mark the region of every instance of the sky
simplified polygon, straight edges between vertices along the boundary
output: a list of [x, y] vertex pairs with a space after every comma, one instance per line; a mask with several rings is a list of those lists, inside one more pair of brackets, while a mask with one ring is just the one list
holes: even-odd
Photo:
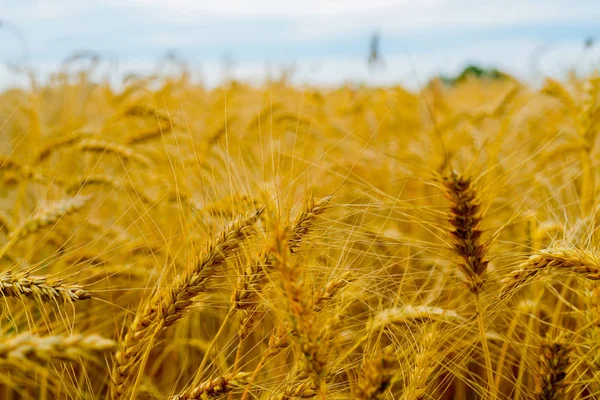
[[[470, 63], [499, 68], [533, 82], [545, 76], [560, 76], [572, 69], [584, 72], [594, 69], [600, 62], [600, 1], [578, 0], [310, 0], [297, 1], [277, 0], [105, 0], [64, 0], [60, 1], [0, 0], [0, 86], [18, 85], [24, 79], [11, 66], [28, 66], [41, 79], [62, 68], [82, 68], [90, 61], [64, 62], [74, 55], [91, 54], [99, 57], [98, 73], [117, 81], [130, 72], [145, 74], [178, 70], [169, 60], [175, 58], [187, 64], [194, 77], [212, 86], [229, 77], [259, 82], [266, 77], [277, 77], [285, 70], [297, 84], [337, 85], [347, 81], [371, 84], [401, 84], [416, 88], [436, 73], [454, 74]], [[367, 67], [369, 43], [374, 31], [380, 34], [380, 50], [384, 64], [375, 70]], [[585, 39], [598, 37], [598, 44], [585, 48]]]

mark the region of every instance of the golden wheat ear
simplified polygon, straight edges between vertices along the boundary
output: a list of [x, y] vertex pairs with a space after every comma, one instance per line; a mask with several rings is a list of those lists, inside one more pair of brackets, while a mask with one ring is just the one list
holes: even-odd
[[226, 263], [227, 257], [239, 248], [244, 240], [252, 230], [262, 213], [262, 209], [247, 216], [240, 217], [227, 226], [219, 235], [208, 242], [204, 250], [190, 261], [186, 269], [178, 275], [171, 281], [162, 283], [166, 287], [160, 287], [152, 297], [147, 301], [136, 315], [124, 338], [120, 343], [114, 358], [111, 383], [111, 395], [113, 399], [118, 399], [130, 392], [134, 376], [142, 367], [142, 354], [150, 344], [156, 335], [182, 318], [191, 308], [195, 297], [207, 290], [208, 281], [215, 275], [218, 269]]
[[303, 238], [308, 233], [312, 226], [314, 219], [325, 212], [333, 196], [327, 196], [317, 201], [313, 198], [309, 199], [304, 208], [298, 215], [293, 223], [293, 227], [289, 239], [289, 249], [291, 253], [295, 253], [299, 248]]
[[39, 301], [57, 304], [60, 303], [72, 303], [79, 300], [83, 300], [91, 298], [91, 294], [80, 285], [72, 284], [65, 284], [60, 280], [45, 276], [30, 275], [29, 273], [20, 273], [14, 274], [10, 272], [0, 273], [0, 295], [21, 298], [28, 298]]
[[596, 253], [586, 250], [571, 248], [553, 248], [549, 249], [545, 249], [533, 254], [504, 280], [504, 284], [499, 297], [503, 299], [509, 295], [528, 283], [540, 274], [556, 271], [560, 271], [569, 272], [590, 280], [600, 280], [600, 259]]
[[44, 228], [55, 224], [63, 217], [76, 212], [84, 207], [92, 197], [90, 196], [76, 196], [74, 197], [67, 197], [51, 203], [38, 205], [38, 208], [32, 217], [23, 222], [21, 225], [10, 232], [9, 237], [10, 241], [22, 240]]
[[24, 362], [29, 361], [39, 364], [54, 361], [65, 361], [78, 362], [83, 359], [91, 360], [95, 358], [95, 353], [113, 349], [116, 343], [112, 340], [96, 335], [73, 335], [63, 336], [59, 335], [55, 336], [35, 336], [28, 333], [0, 338], [0, 359], [15, 361], [20, 360]]
[[393, 348], [389, 347], [384, 350], [383, 353], [364, 363], [363, 367], [358, 380], [355, 396], [356, 400], [377, 400], [385, 398], [386, 393], [391, 386], [395, 377], [396, 368], [394, 366], [396, 359]]
[[231, 393], [233, 390], [243, 388], [248, 384], [247, 379], [249, 375], [248, 373], [239, 372], [235, 374], [230, 374], [206, 381], [190, 389], [172, 397], [171, 400], [197, 400], [214, 399], [219, 398], [226, 394]]
[[570, 364], [571, 347], [564, 335], [559, 335], [555, 337], [548, 337], [542, 340], [540, 344], [540, 353], [536, 377], [536, 386], [533, 398], [536, 400], [559, 400], [564, 398], [568, 386], [567, 375], [567, 370]]

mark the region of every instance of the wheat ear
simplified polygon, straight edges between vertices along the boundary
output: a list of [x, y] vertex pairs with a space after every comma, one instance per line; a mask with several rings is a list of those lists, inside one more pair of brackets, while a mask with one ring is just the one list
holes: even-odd
[[205, 290], [207, 282], [225, 262], [227, 257], [240, 246], [242, 242], [258, 219], [263, 210], [259, 210], [251, 215], [234, 221], [216, 238], [209, 242], [203, 252], [191, 261], [184, 272], [167, 285], [167, 290], [158, 290], [145, 304], [138, 313], [116, 352], [112, 371], [111, 388], [111, 397], [117, 399], [124, 395], [130, 388], [135, 373], [144, 368], [140, 363], [142, 355], [153, 339], [158, 333], [178, 320], [189, 310], [193, 303], [193, 298]]
[[36, 163], [42, 162], [55, 150], [61, 147], [68, 146], [76, 142], [86, 135], [85, 133], [76, 131], [69, 134], [49, 143], [39, 151], [35, 159]]
[[556, 270], [567, 272], [571, 272], [590, 280], [600, 280], [600, 258], [594, 253], [590, 251], [571, 248], [552, 248], [545, 249], [533, 254], [504, 280], [504, 286], [501, 290], [500, 297], [504, 298], [508, 295], [527, 283], [541, 273]]
[[449, 232], [453, 243], [453, 250], [463, 261], [457, 265], [466, 278], [466, 286], [474, 295], [477, 320], [485, 362], [489, 397], [494, 400], [496, 396], [490, 353], [486, 337], [486, 332], [483, 319], [480, 298], [480, 293], [483, 289], [485, 284], [485, 276], [488, 264], [487, 256], [488, 246], [481, 241], [482, 232], [480, 228], [482, 217], [480, 210], [480, 199], [471, 179], [453, 172], [442, 180], [446, 191], [446, 196], [451, 205], [449, 220], [452, 228]]
[[9, 235], [9, 239], [24, 238], [32, 234], [45, 227], [55, 224], [59, 219], [80, 209], [87, 203], [91, 196], [79, 196], [62, 199], [47, 205], [39, 205], [37, 210], [32, 217], [28, 219], [17, 228], [14, 229]]
[[381, 355], [365, 363], [359, 378], [355, 395], [356, 400], [378, 400], [383, 398], [393, 382], [395, 372], [393, 365], [396, 359], [392, 348], [386, 348]]
[[288, 304], [289, 314], [289, 319], [297, 350], [300, 355], [299, 364], [308, 375], [313, 385], [319, 393], [323, 394], [325, 389], [323, 385], [326, 371], [327, 361], [324, 347], [320, 340], [314, 305], [301, 273], [301, 269], [290, 260], [291, 248], [290, 242], [291, 238], [290, 231], [278, 225], [274, 229], [270, 247], [270, 251], [273, 256], [274, 266], [279, 273], [282, 288]]
[[215, 399], [229, 393], [233, 390], [239, 388], [243, 388], [247, 383], [248, 373], [240, 372], [239, 373], [222, 376], [202, 383], [188, 390], [177, 395], [173, 396], [171, 400], [202, 400]]
[[[238, 285], [233, 295], [233, 306], [238, 312], [240, 323], [238, 331], [238, 345], [234, 367], [236, 373], [242, 354], [244, 341], [250, 331], [258, 313], [259, 301], [259, 294], [265, 283], [267, 276], [267, 272], [272, 271], [274, 267], [274, 260], [269, 246], [263, 248], [258, 258], [253, 258], [244, 270], [238, 281]], [[331, 197], [326, 197], [316, 202], [312, 197], [308, 202], [292, 224], [290, 231], [290, 237], [295, 237], [297, 249], [303, 238], [309, 231], [315, 218], [324, 212]], [[315, 305], [315, 309], [321, 307], [346, 285], [349, 274], [345, 274], [341, 279], [333, 282], [320, 292]], [[252, 383], [253, 376], [249, 379]]]
[[40, 301], [55, 303], [71, 303], [80, 300], [90, 299], [91, 294], [85, 290], [80, 285], [70, 284], [72, 285], [65, 284], [60, 280], [53, 279], [46, 276], [37, 276], [26, 273], [13, 274], [9, 272], [0, 273], [0, 292], [3, 296], [7, 296], [21, 298], [29, 298]]
[[102, 351], [109, 350], [115, 347], [115, 341], [96, 335], [91, 335], [87, 336], [78, 334], [66, 336], [35, 336], [27, 333], [14, 336], [8, 336], [0, 339], [0, 359], [12, 361], [17, 365], [22, 365], [22, 362], [33, 362], [39, 364], [56, 360], [77, 362], [81, 359], [93, 359], [93, 353]]
[[19, 226], [10, 231], [8, 238], [8, 242], [4, 244], [0, 250], [0, 258], [19, 240], [23, 239], [35, 233], [41, 229], [48, 226], [53, 225], [57, 222], [64, 216], [75, 212], [83, 207], [92, 196], [77, 196], [59, 200], [48, 205], [38, 205], [36, 212]]
[[282, 392], [275, 396], [270, 398], [274, 400], [287, 400], [306, 399], [313, 398], [317, 396], [317, 392], [313, 384], [310, 380], [305, 380], [297, 383], [292, 386], [287, 388]]
[[570, 352], [571, 350], [566, 341], [561, 335], [555, 338], [546, 338], [542, 340], [540, 347], [540, 355], [536, 377], [536, 387], [534, 395], [534, 399], [539, 400], [559, 400], [564, 398], [567, 384], [566, 379], [567, 369], [570, 363]]
[[463, 324], [467, 322], [466, 318], [461, 316], [454, 310], [439, 308], [441, 307], [407, 305], [402, 307], [397, 307], [383, 310], [378, 313], [368, 325], [370, 331], [376, 332], [382, 327], [402, 324], [409, 325], [418, 322], [420, 323], [434, 321], [449, 323], [456, 323]]
[[293, 223], [293, 227], [289, 239], [289, 249], [291, 253], [295, 253], [298, 249], [304, 236], [308, 233], [312, 226], [315, 217], [323, 213], [326, 209], [332, 197], [328, 196], [317, 201], [313, 198], [309, 199], [304, 208], [298, 215]]
[[446, 195], [451, 205], [449, 221], [452, 226], [450, 233], [453, 245], [453, 250], [463, 261], [457, 265], [466, 278], [466, 284], [469, 290], [476, 294], [483, 289], [488, 262], [486, 258], [488, 248], [481, 240], [481, 233], [480, 226], [482, 218], [480, 211], [480, 204], [477, 192], [470, 179], [453, 173], [444, 179], [444, 184], [446, 191]]
[[426, 398], [428, 385], [428, 381], [435, 372], [438, 357], [440, 348], [437, 342], [440, 339], [434, 324], [426, 329], [423, 333], [421, 341], [418, 346], [417, 351], [407, 378], [407, 382], [402, 393], [401, 400], [420, 400]]
[[76, 147], [78, 150], [94, 152], [106, 152], [113, 153], [125, 160], [135, 160], [144, 166], [148, 166], [152, 164], [151, 160], [148, 157], [141, 154], [133, 149], [121, 144], [95, 139], [86, 139], [77, 143]]
[[42, 183], [47, 183], [48, 179], [38, 172], [27, 165], [23, 165], [7, 157], [0, 156], [0, 171], [7, 170], [15, 172], [21, 176], [27, 179], [31, 179], [34, 181]]

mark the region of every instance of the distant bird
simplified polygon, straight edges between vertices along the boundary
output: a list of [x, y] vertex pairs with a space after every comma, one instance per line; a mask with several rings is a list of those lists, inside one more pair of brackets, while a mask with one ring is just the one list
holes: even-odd
[[378, 65], [384, 67], [384, 61], [379, 49], [380, 35], [376, 31], [371, 37], [368, 62], [369, 67], [373, 68]]

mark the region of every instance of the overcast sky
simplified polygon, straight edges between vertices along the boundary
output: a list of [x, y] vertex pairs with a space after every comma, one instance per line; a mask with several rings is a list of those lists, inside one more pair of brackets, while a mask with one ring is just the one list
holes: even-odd
[[[581, 0], [321, 0], [286, 1], [282, 0], [106, 0], [64, 0], [60, 1], [0, 0], [0, 60], [5, 63], [28, 64], [43, 75], [58, 68], [64, 60], [77, 52], [86, 51], [98, 54], [102, 62], [98, 68], [114, 78], [130, 71], [151, 73], [168, 52], [173, 52], [207, 83], [213, 84], [223, 77], [226, 64], [228, 73], [238, 78], [259, 79], [269, 71], [276, 73], [286, 66], [295, 65], [293, 78], [301, 83], [335, 84], [348, 80], [376, 83], [400, 82], [414, 86], [437, 73], [454, 73], [470, 62], [503, 68], [525, 79], [564, 74], [570, 68], [589, 70], [600, 63], [600, 44], [586, 51], [583, 44], [586, 38], [600, 36], [600, 1]], [[366, 65], [370, 35], [376, 31], [381, 35], [381, 48], [386, 68], [371, 72]], [[19, 80], [9, 69], [0, 66], [0, 85], [5, 86]]]

